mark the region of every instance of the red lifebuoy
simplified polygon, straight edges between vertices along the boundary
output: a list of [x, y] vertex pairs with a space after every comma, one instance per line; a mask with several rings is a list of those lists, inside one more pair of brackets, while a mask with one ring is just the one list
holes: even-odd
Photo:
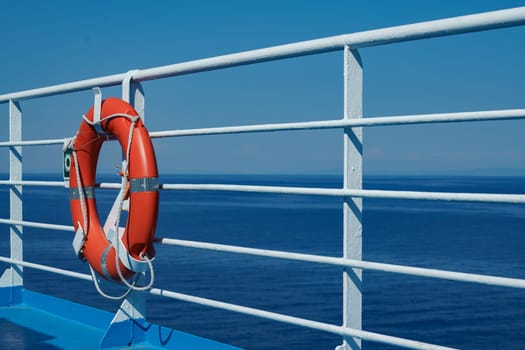
[[[158, 172], [154, 150], [149, 135], [140, 118], [130, 119], [139, 116], [133, 107], [126, 102], [117, 98], [107, 98], [100, 105], [100, 127], [106, 135], [99, 134], [94, 125], [94, 106], [89, 110], [81, 124], [73, 143], [73, 151], [76, 161], [71, 162], [70, 179], [70, 205], [73, 223], [76, 231], [81, 227], [84, 237], [81, 253], [97, 273], [107, 279], [121, 280], [117, 270], [115, 242], [111, 242], [107, 239], [98, 217], [95, 194], [97, 160], [102, 144], [109, 136], [117, 139], [121, 146], [124, 154], [129, 154], [127, 175], [129, 185], [129, 209], [126, 226], [120, 242], [124, 245], [130, 257], [139, 261], [145, 256], [151, 260], [155, 254], [153, 243], [158, 213], [159, 198], [158, 187]], [[119, 258], [120, 274], [129, 279], [135, 272]], [[129, 135], [133, 135], [129, 144]]]

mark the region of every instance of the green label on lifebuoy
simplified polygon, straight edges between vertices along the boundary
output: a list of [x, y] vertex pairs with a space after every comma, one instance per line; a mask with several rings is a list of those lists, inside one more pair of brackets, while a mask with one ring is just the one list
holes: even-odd
[[69, 182], [70, 173], [70, 170], [72, 158], [72, 149], [68, 148], [63, 153], [63, 171], [64, 181], [66, 181], [66, 178]]

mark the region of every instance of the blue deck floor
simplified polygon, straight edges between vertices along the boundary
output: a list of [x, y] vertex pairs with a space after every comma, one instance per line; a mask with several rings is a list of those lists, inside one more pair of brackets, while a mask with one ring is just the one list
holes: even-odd
[[[100, 349], [101, 340], [106, 337], [113, 317], [111, 313], [31, 291], [22, 290], [22, 301], [0, 307], [0, 349], [33, 349], [46, 350], [69, 349]], [[120, 335], [128, 332], [132, 328], [131, 334], [142, 332], [142, 335], [128, 342], [126, 336], [116, 341], [119, 345], [103, 347], [103, 349], [169, 349], [188, 350], [192, 349], [207, 350], [233, 350], [238, 348], [189, 334], [147, 323], [143, 324], [129, 322], [128, 324], [118, 324], [112, 333]], [[0, 295], [7, 295], [4, 287], [4, 291]], [[112, 339], [111, 344], [116, 340]]]
[[2, 330], [2, 337], [0, 337], [0, 349], [39, 349], [43, 350], [66, 349], [97, 349], [100, 340], [104, 334], [104, 330], [90, 326], [74, 321], [25, 305], [15, 305], [13, 306], [0, 308], [0, 327]]

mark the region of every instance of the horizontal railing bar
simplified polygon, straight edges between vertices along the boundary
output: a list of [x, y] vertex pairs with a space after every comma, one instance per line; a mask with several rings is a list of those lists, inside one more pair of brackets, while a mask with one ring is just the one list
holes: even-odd
[[255, 125], [219, 127], [160, 131], [150, 132], [150, 138], [156, 138], [209, 135], [230, 134], [283, 131], [304, 130], [327, 129], [353, 127], [364, 127], [432, 123], [443, 123], [475, 121], [482, 121], [518, 119], [525, 119], [525, 109], [513, 109], [511, 110], [504, 110], [469, 112], [426, 114], [418, 115], [398, 116], [370, 117], [355, 119], [348, 119], [304, 122], [261, 124]]
[[0, 147], [21, 146], [32, 146], [49, 145], [53, 145], [58, 144], [63, 145], [64, 141], [64, 139], [48, 139], [44, 140], [38, 140], [16, 141], [10, 141], [0, 142]]
[[[380, 271], [434, 278], [444, 279], [516, 288], [525, 288], [525, 280], [476, 274], [464, 273], [433, 269], [421, 268], [398, 265], [352, 260], [347, 259], [314, 255], [288, 252], [267, 250], [202, 242], [188, 241], [165, 238], [158, 238], [155, 242], [166, 245], [172, 245], [229, 252], [262, 256], [309, 262]], [[36, 222], [12, 220], [8, 219], [0, 219], [0, 224], [16, 225], [55, 230], [74, 232], [74, 226], [40, 223]]]
[[[64, 187], [64, 181], [46, 181], [24, 180], [0, 180], [0, 185], [11, 185], [32, 186], [55, 187]], [[115, 189], [121, 189], [121, 183], [98, 183], [94, 186], [98, 188]]]
[[[133, 76], [134, 81], [145, 81], [179, 75], [220, 69], [313, 54], [341, 50], [345, 46], [349, 46], [354, 49], [360, 48], [435, 37], [452, 35], [521, 25], [525, 23], [525, 7], [515, 8], [430, 21], [353, 33], [281, 45], [237, 53], [134, 71]], [[121, 73], [102, 77], [0, 95], [0, 103], [5, 103], [11, 100], [20, 100], [90, 89], [97, 86], [101, 87], [119, 85], [128, 74]]]
[[5, 103], [11, 100], [18, 101], [26, 99], [49, 96], [80, 91], [88, 90], [94, 87], [107, 87], [121, 84], [127, 73], [120, 73], [111, 75], [61, 84], [54, 85], [11, 93], [0, 95], [0, 104]]
[[113, 189], [120, 189], [122, 185], [121, 183], [98, 183], [94, 186], [98, 188]]
[[233, 185], [229, 184], [164, 184], [160, 187], [165, 190], [185, 190], [224, 191], [243, 192], [266, 193], [285, 194], [331, 196], [369, 198], [399, 199], [422, 200], [458, 201], [465, 202], [511, 203], [514, 204], [525, 204], [525, 194], [495, 194], [473, 193], [435, 192], [413, 191], [373, 190], [366, 190], [331, 188], [288, 187], [280, 186]]
[[64, 181], [46, 181], [24, 180], [20, 181], [8, 180], [0, 180], [0, 185], [11, 185], [32, 186], [53, 187], [64, 187]]
[[157, 288], [152, 288], [149, 292], [151, 294], [188, 302], [211, 307], [235, 312], [281, 322], [318, 330], [347, 337], [356, 337], [368, 341], [383, 343], [414, 349], [431, 349], [442, 350], [451, 348], [432, 344], [400, 338], [372, 332], [364, 331], [306, 319], [282, 314], [263, 310], [229, 303], [214, 300]]
[[[228, 126], [208, 128], [156, 131], [149, 132], [150, 138], [157, 138], [206, 135], [237, 134], [246, 133], [304, 130], [337, 129], [337, 128], [381, 126], [415, 124], [443, 123], [485, 121], [506, 120], [514, 120], [525, 119], [525, 109], [506, 109], [502, 110], [469, 112], [441, 113], [408, 115], [402, 116], [370, 117], [356, 119], [323, 120], [317, 121], [286, 123], [258, 124], [250, 125]], [[0, 147], [21, 146], [63, 145], [65, 139], [50, 139], [48, 140], [14, 141], [0, 142]]]
[[73, 226], [55, 224], [51, 224], [36, 222], [27, 221], [23, 221], [7, 219], [0, 219], [0, 224], [15, 225], [19, 225], [25, 227], [30, 227], [48, 229], [54, 230], [69, 231], [74, 232], [74, 230]]
[[300, 253], [244, 247], [220, 244], [176, 239], [166, 238], [157, 238], [155, 241], [160, 244], [210, 250], [274, 258], [306, 262], [323, 264], [362, 269], [432, 278], [499, 286], [525, 289], [525, 279], [510, 278], [486, 275], [458, 272], [443, 270], [399, 265], [332, 257]]
[[[64, 187], [64, 181], [47, 181], [25, 180], [0, 180], [0, 185], [12, 185], [31, 186], [54, 187]], [[121, 189], [121, 183], [106, 183], [102, 182], [104, 183], [98, 183], [94, 186], [98, 188], [113, 189]]]
[[18, 260], [1, 256], [0, 257], [0, 261], [14, 265], [17, 265], [26, 267], [40, 270], [54, 273], [62, 275], [76, 278], [85, 280], [92, 281], [92, 276], [87, 274], [80, 273], [68, 270], [58, 268], [40, 264], [23, 261]]
[[485, 30], [521, 25], [525, 23], [525, 6], [511, 9], [496, 11], [424, 22], [379, 29], [341, 35], [305, 41], [231, 54], [182, 63], [147, 69], [139, 71], [134, 76], [138, 81], [213, 70], [256, 63], [309, 55], [340, 50], [349, 45], [353, 49], [403, 42], [427, 38], [452, 35]]
[[[218, 191], [246, 192], [255, 193], [263, 193], [324, 196], [341, 197], [347, 196], [351, 197], [364, 198], [398, 199], [419, 200], [457, 201], [466, 202], [507, 203], [510, 204], [525, 204], [525, 194], [499, 194], [477, 193], [436, 192], [420, 191], [367, 190], [367, 189], [358, 190], [335, 188], [321, 188], [299, 187], [245, 185], [221, 184], [160, 184], [159, 189], [164, 190]], [[22, 181], [0, 180], [0, 185], [46, 186], [60, 187], [65, 185], [62, 181]], [[98, 183], [95, 187], [110, 189], [120, 189], [121, 183]]]
[[[484, 121], [507, 120], [516, 120], [525, 119], [525, 109], [510, 109], [504, 110], [461, 112], [426, 114], [417, 115], [395, 116], [371, 117], [356, 119], [327, 120], [285, 123], [277, 123], [219, 127], [175, 130], [158, 131], [150, 132], [149, 134], [151, 138], [157, 138], [210, 135], [285, 131], [332, 129], [338, 128], [357, 127], [390, 126], [397, 125], [439, 123], [465, 122]], [[47, 140], [13, 141], [0, 142], [0, 147], [19, 146], [54, 145], [63, 145], [64, 139], [51, 139]]]

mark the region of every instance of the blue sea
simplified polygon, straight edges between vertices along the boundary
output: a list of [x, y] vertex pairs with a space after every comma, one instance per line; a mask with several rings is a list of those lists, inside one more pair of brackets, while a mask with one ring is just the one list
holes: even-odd
[[[381, 199], [365, 199], [363, 219], [363, 258], [371, 261], [520, 278], [525, 278], [525, 205], [466, 203]], [[363, 328], [369, 331], [465, 349], [525, 349], [525, 291], [521, 290], [368, 271], [363, 272]], [[343, 216], [341, 199], [310, 196], [200, 191], [162, 191], [157, 236], [341, 257]], [[336, 267], [168, 246], [157, 246], [155, 287], [335, 324], [342, 323], [342, 270]], [[153, 322], [248, 349], [333, 349], [342, 342], [338, 336], [197, 305], [151, 296], [148, 300], [148, 319]], [[525, 177], [491, 177], [369, 176], [364, 179], [364, 188], [375, 189], [500, 193], [525, 193]], [[76, 259], [71, 247], [72, 233], [25, 227], [25, 260], [88, 273], [88, 267]], [[119, 304], [102, 299], [88, 282], [25, 268], [25, 287], [113, 311]], [[232, 183], [316, 187], [341, 187], [342, 180], [340, 176], [163, 175], [161, 183]], [[62, 188], [24, 187], [24, 220], [71, 225], [67, 190]], [[100, 216], [105, 216], [116, 194], [114, 190], [97, 190]], [[0, 255], [9, 255], [8, 227], [0, 224]], [[0, 217], [8, 218], [8, 188], [3, 185], [0, 189]], [[383, 344], [364, 342], [363, 349], [395, 349]], [[60, 180], [50, 175], [26, 175], [26, 179]], [[119, 182], [118, 176], [106, 176], [98, 180]]]

